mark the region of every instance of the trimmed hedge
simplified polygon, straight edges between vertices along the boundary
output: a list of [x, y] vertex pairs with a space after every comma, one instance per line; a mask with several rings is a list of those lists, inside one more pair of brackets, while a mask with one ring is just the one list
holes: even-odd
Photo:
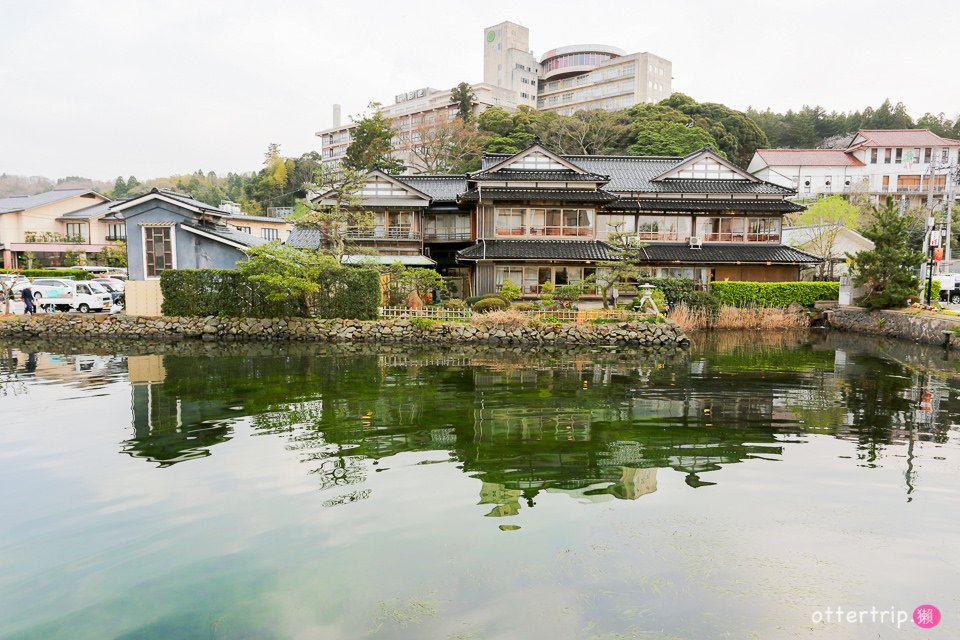
[[62, 270], [48, 269], [15, 270], [13, 269], [0, 269], [0, 273], [9, 273], [21, 275], [30, 278], [73, 278], [79, 280], [85, 280], [102, 276], [83, 270], [78, 270], [66, 269]]
[[491, 297], [480, 300], [473, 305], [473, 311], [477, 313], [483, 313], [491, 311], [502, 310], [506, 309], [508, 305], [502, 300], [496, 297]]
[[723, 304], [740, 307], [750, 305], [774, 307], [785, 307], [795, 302], [807, 307], [812, 306], [817, 300], [837, 300], [839, 296], [839, 282], [788, 282], [768, 283], [729, 281], [716, 281], [711, 283], [711, 291], [719, 297]]
[[[930, 296], [931, 303], [940, 299], [940, 293], [942, 285], [938, 280], [933, 280], [929, 282]], [[922, 291], [924, 296], [926, 295], [927, 284], [928, 284], [926, 280], [923, 281]], [[925, 301], [925, 296], [923, 301]]]
[[[308, 317], [308, 303], [300, 297], [276, 302], [265, 297], [271, 292], [263, 283], [252, 282], [236, 270], [201, 269], [197, 270], [166, 270], [161, 273], [161, 288], [163, 295], [162, 314], [170, 316], [204, 317], [209, 316], [271, 318], [286, 317]], [[380, 277], [373, 269], [334, 268], [324, 273], [319, 283], [321, 292], [312, 301], [314, 315], [318, 317], [369, 320], [377, 318], [381, 298]]]

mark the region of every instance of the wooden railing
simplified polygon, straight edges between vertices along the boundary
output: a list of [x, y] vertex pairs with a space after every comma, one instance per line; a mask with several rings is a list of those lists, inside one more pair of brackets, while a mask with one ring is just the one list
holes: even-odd
[[400, 319], [423, 318], [445, 322], [468, 322], [473, 314], [470, 310], [459, 310], [430, 307], [419, 309], [411, 309], [403, 307], [380, 307], [379, 310], [380, 317], [386, 319]]

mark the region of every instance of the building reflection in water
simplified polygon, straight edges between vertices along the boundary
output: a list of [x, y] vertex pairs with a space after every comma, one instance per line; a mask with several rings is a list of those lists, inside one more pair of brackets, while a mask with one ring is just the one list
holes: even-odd
[[589, 350], [420, 349], [378, 346], [296, 346], [249, 355], [239, 347], [230, 357], [197, 357], [176, 354], [131, 356], [128, 361], [133, 407], [133, 437], [123, 443], [123, 452], [166, 466], [210, 455], [214, 445], [229, 440], [241, 416], [257, 433], [282, 437], [322, 489], [340, 493], [324, 503], [333, 506], [364, 500], [371, 492], [363, 483], [379, 462], [401, 453], [443, 451], [479, 483], [479, 505], [490, 505], [490, 517], [513, 516], [534, 505], [540, 492], [563, 493], [581, 501], [634, 500], [656, 491], [658, 474], [678, 471], [694, 489], [721, 481], [721, 467], [752, 459], [779, 460], [786, 442], [801, 442], [813, 432], [856, 441], [864, 460], [878, 460], [885, 446], [946, 432], [949, 411], [941, 411], [940, 385], [921, 381], [894, 362], [830, 348], [794, 347], [742, 345], [670, 354]]

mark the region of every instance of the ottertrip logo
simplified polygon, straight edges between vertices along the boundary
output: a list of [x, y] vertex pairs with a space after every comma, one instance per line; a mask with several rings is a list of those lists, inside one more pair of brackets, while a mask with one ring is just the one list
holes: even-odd
[[824, 611], [815, 611], [812, 615], [812, 623], [817, 624], [836, 624], [840, 623], [853, 624], [878, 623], [883, 624], [895, 624], [899, 628], [912, 619], [915, 624], [922, 628], [932, 628], [938, 625], [941, 619], [941, 614], [938, 608], [932, 605], [926, 604], [916, 608], [911, 616], [910, 612], [892, 607], [888, 609], [879, 609], [872, 607], [868, 610], [846, 610], [840, 607], [828, 608]]

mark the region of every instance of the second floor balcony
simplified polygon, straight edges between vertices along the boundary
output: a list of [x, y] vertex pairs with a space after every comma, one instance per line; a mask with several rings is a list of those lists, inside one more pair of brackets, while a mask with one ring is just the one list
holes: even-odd
[[379, 225], [355, 227], [348, 227], [344, 235], [347, 238], [357, 240], [404, 240], [419, 241], [421, 237], [420, 231], [409, 224], [397, 224], [393, 225]]
[[471, 240], [471, 229], [468, 224], [467, 226], [437, 226], [427, 227], [424, 233], [424, 239], [428, 241], [467, 241]]

